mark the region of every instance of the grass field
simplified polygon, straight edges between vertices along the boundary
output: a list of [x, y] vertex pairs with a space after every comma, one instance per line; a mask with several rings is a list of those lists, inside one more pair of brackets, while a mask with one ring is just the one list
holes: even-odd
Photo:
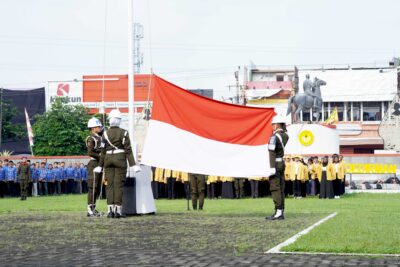
[[[320, 200], [316, 198], [298, 199], [288, 199], [286, 203], [286, 221], [265, 221], [264, 217], [272, 213], [272, 202], [271, 198], [232, 200], [206, 200], [205, 211], [186, 211], [186, 200], [157, 200], [157, 215], [138, 216], [115, 220], [104, 218], [85, 218], [85, 196], [65, 196], [30, 198], [23, 202], [16, 199], [0, 199], [0, 250], [6, 249], [11, 252], [20, 249], [35, 251], [42, 249], [65, 249], [72, 246], [77, 248], [91, 246], [134, 246], [141, 249], [180, 251], [217, 251], [226, 255], [235, 255], [259, 253], [264, 252], [337, 210], [338, 215], [299, 239], [300, 240], [282, 250], [287, 251], [373, 253], [400, 254], [400, 194], [359, 194], [346, 196], [341, 199], [327, 200]], [[105, 211], [105, 200], [100, 200], [99, 209]]]

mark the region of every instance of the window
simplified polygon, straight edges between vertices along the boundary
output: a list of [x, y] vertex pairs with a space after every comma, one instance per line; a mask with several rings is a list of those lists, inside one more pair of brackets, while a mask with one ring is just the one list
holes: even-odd
[[342, 102], [331, 102], [331, 112], [333, 112], [335, 108], [337, 109], [338, 117], [339, 121], [343, 121], [344, 119], [344, 103]]
[[276, 75], [276, 80], [279, 82], [283, 82], [284, 80], [284, 75]]
[[346, 121], [351, 121], [351, 103], [349, 102], [345, 102], [344, 108], [345, 106]]
[[360, 106], [361, 108], [360, 102], [353, 102], [353, 121], [360, 121], [360, 114], [361, 110]]
[[311, 117], [309, 116], [311, 116], [310, 111], [312, 110], [307, 110], [309, 111], [305, 111], [301, 112], [303, 113], [302, 117], [302, 121], [307, 122], [307, 121], [311, 121]]
[[327, 120], [328, 116], [329, 118], [328, 107], [328, 103], [326, 102], [323, 104], [324, 106], [323, 110], [324, 108], [324, 113], [323, 120]]
[[380, 121], [381, 119], [381, 112], [382, 106], [381, 102], [363, 102], [363, 120], [366, 121]]

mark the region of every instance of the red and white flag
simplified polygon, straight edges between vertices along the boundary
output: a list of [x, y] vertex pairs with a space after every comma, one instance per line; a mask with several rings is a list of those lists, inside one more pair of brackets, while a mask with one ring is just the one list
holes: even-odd
[[275, 114], [273, 108], [257, 108], [234, 105], [209, 99], [192, 93], [178, 87], [162, 79], [156, 79], [157, 84], [154, 88], [154, 99], [151, 117], [142, 155], [142, 163], [146, 165], [186, 172], [212, 175], [237, 177], [268, 176], [272, 173], [269, 165], [268, 144], [269, 138], [272, 133], [271, 121]]
[[28, 133], [29, 143], [31, 147], [34, 145], [33, 140], [33, 133], [31, 125], [28, 114], [26, 108], [25, 109], [25, 113], [27, 129]]

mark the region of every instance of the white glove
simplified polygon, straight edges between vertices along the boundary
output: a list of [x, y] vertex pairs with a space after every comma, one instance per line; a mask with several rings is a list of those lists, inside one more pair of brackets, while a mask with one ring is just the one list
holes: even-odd
[[98, 166], [99, 167], [95, 167], [93, 171], [95, 173], [101, 173], [102, 171], [102, 167]]
[[271, 168], [271, 172], [270, 176], [272, 176], [276, 174], [276, 169], [275, 168]]
[[132, 166], [128, 168], [127, 173], [127, 177], [131, 177], [132, 178], [136, 176], [135, 174], [139, 173], [141, 171], [141, 167], [138, 165], [134, 165], [136, 166]]

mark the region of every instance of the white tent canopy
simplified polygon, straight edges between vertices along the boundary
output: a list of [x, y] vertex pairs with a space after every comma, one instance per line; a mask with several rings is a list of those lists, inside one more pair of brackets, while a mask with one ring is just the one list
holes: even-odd
[[310, 74], [310, 78], [313, 82], [315, 77], [322, 80], [326, 81], [327, 85], [321, 87], [321, 91], [324, 102], [374, 101], [392, 101], [397, 92], [397, 69], [370, 69], [354, 70], [351, 69], [347, 70], [299, 70], [299, 91], [303, 93], [303, 84], [306, 74]]

